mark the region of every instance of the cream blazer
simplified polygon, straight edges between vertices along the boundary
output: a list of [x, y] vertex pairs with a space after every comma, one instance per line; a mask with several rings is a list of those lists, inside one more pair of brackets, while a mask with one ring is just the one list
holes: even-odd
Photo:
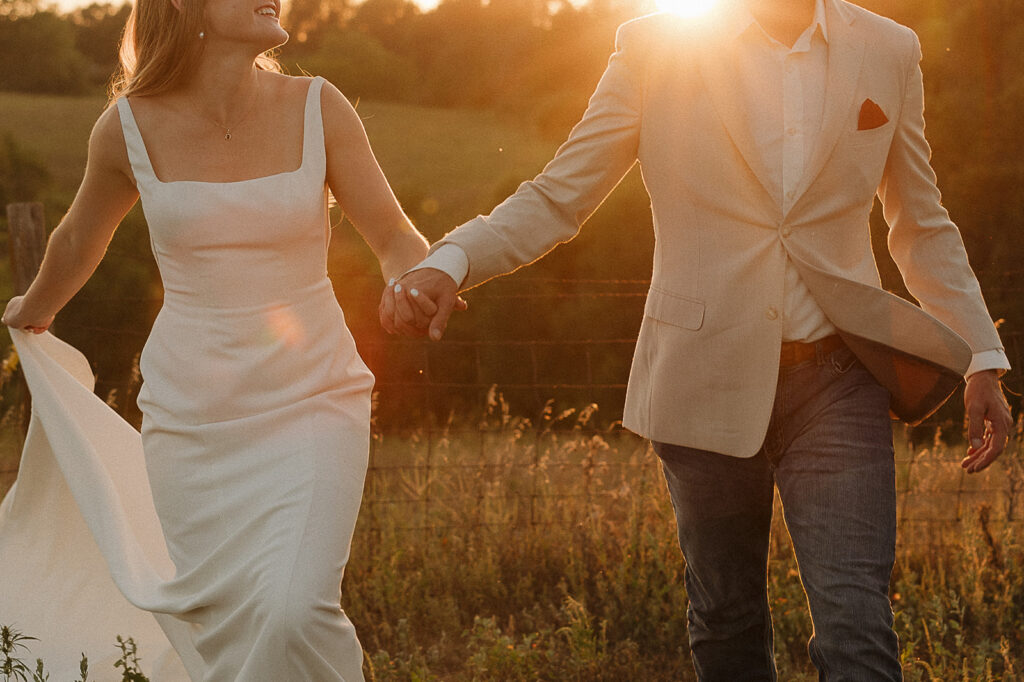
[[[530, 263], [573, 235], [637, 160], [651, 201], [656, 241], [651, 285], [629, 377], [623, 424], [650, 439], [742, 457], [754, 456], [762, 444], [771, 414], [779, 367], [786, 258], [791, 258], [818, 304], [877, 378], [892, 391], [895, 412], [914, 422], [934, 410], [955, 388], [974, 353], [1002, 347], [957, 231], [941, 204], [924, 132], [920, 44], [912, 30], [842, 0], [826, 0], [829, 52], [823, 125], [792, 208], [786, 213], [765, 187], [766, 169], [746, 123], [748, 115], [731, 79], [730, 51], [715, 47], [715, 18], [696, 20], [657, 13], [620, 26], [614, 53], [581, 121], [542, 173], [486, 215], [458, 227], [433, 247], [452, 242], [465, 250], [470, 263], [465, 289]], [[882, 290], [871, 250], [868, 219], [876, 192], [884, 206], [890, 252], [922, 309]], [[868, 98], [880, 107], [889, 121], [880, 127], [858, 131], [859, 109]]]

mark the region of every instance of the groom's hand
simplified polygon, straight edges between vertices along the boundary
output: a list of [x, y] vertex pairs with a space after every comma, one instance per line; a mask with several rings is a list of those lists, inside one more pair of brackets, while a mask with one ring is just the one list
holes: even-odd
[[457, 294], [457, 284], [448, 274], [433, 268], [422, 268], [406, 274], [398, 282], [390, 283], [383, 293], [379, 309], [380, 322], [386, 331], [414, 336], [428, 335], [435, 341], [441, 339], [453, 310], [467, 310], [467, 303]]
[[996, 370], [984, 370], [968, 376], [964, 397], [968, 420], [968, 430], [969, 446], [966, 457], [962, 460], [961, 465], [969, 473], [980, 471], [997, 459], [1005, 448], [1013, 422], [1010, 410], [1001, 388], [1001, 383]]

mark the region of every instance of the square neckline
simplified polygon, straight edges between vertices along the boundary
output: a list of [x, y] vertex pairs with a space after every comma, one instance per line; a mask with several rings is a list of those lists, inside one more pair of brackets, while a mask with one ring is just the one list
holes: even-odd
[[[167, 186], [182, 184], [225, 186], [237, 185], [268, 180], [297, 174], [304, 170], [308, 159], [307, 144], [307, 136], [309, 125], [310, 100], [313, 93], [314, 82], [320, 77], [312, 77], [308, 85], [304, 101], [301, 143], [301, 156], [299, 166], [294, 169], [246, 179], [227, 181], [211, 181], [186, 179], [166, 181], [160, 179], [153, 166], [146, 142], [142, 134], [136, 118], [129, 97], [123, 99], [143, 152], [149, 173], [156, 183]], [[136, 186], [139, 178], [135, 177]], [[133, 176], [135, 171], [133, 167]]]

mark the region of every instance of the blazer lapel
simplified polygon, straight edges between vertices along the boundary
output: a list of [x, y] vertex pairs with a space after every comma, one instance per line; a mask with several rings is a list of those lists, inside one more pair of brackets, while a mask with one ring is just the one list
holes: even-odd
[[833, 151], [850, 119], [849, 112], [854, 105], [866, 44], [866, 38], [851, 25], [852, 18], [835, 0], [825, 0], [829, 35], [825, 97], [821, 129], [793, 201], [794, 206], [820, 173]]
[[701, 76], [716, 111], [734, 144], [744, 159], [747, 165], [767, 192], [771, 195], [770, 175], [763, 156], [758, 147], [752, 134], [749, 122], [750, 114], [742, 95], [742, 89], [736, 87], [736, 80], [739, 70], [736, 65], [737, 53], [730, 44], [716, 45], [711, 41], [706, 41], [702, 49], [697, 50]]

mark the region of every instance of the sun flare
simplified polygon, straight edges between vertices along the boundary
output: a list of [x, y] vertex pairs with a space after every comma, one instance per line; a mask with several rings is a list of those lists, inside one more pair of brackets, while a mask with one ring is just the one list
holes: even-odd
[[656, 0], [659, 10], [674, 13], [686, 17], [697, 17], [708, 13], [715, 5], [718, 0]]

